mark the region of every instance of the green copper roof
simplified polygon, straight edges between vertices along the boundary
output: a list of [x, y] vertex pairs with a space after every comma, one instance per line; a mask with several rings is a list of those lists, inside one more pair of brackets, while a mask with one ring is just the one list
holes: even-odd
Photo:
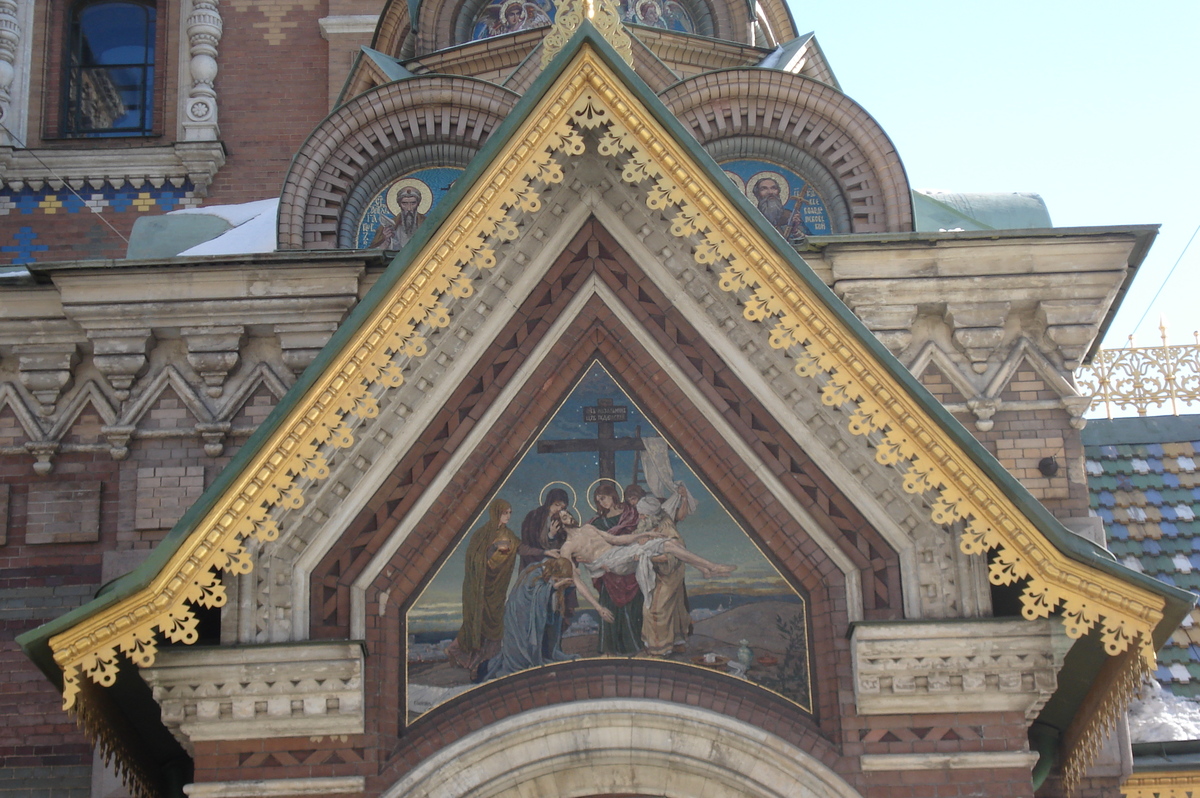
[[1049, 228], [1053, 226], [1045, 203], [1039, 195], [1028, 193], [960, 193], [914, 190], [913, 195], [916, 230], [921, 231], [954, 230], [1004, 230]]

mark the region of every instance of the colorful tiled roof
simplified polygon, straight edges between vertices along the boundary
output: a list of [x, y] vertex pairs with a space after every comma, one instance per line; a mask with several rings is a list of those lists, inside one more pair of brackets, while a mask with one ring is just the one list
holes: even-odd
[[[1091, 514], [1104, 520], [1110, 550], [1126, 566], [1200, 595], [1200, 415], [1090, 421], [1083, 432]], [[1200, 696], [1200, 610], [1195, 608], [1159, 654], [1158, 680], [1176, 695]]]

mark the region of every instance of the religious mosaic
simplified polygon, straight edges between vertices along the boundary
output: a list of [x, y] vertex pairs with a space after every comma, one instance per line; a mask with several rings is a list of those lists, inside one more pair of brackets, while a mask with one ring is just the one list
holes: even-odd
[[369, 201], [359, 223], [355, 239], [356, 249], [377, 248], [387, 250], [400, 250], [407, 244], [433, 207], [447, 191], [463, 170], [459, 168], [435, 167], [411, 172], [392, 181]]
[[556, 8], [552, 0], [505, 0], [501, 2], [488, 2], [477, 15], [472, 33], [472, 41], [550, 25], [555, 18]]
[[810, 236], [831, 235], [833, 231], [825, 201], [811, 184], [802, 177], [784, 167], [758, 160], [735, 160], [720, 164], [740, 192], [753, 202], [766, 219], [789, 241]]
[[623, 0], [620, 4], [620, 11], [623, 22], [687, 33], [695, 33], [695, 26], [692, 18], [684, 6], [674, 0]]
[[477, 685], [541, 666], [577, 659], [638, 656], [670, 660], [747, 679], [781, 694], [811, 712], [807, 603], [781, 574], [600, 363], [594, 363], [519, 462], [407, 614], [407, 694], [410, 719]]

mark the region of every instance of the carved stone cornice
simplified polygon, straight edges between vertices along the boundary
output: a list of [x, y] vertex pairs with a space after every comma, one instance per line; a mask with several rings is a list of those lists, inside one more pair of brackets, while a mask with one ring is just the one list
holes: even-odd
[[859, 715], [1022, 711], [1028, 720], [1034, 718], [1056, 689], [1056, 676], [1068, 647], [1065, 637], [1047, 619], [1035, 622], [986, 620], [936, 623], [905, 622], [856, 624], [851, 637], [855, 693]]
[[237, 648], [175, 649], [161, 652], [154, 665], [140, 671], [161, 707], [163, 722], [190, 754], [196, 741], [360, 734], [364, 729], [363, 648], [357, 643], [334, 642]]
[[11, 146], [0, 147], [0, 186], [16, 191], [26, 186], [37, 189], [47, 185], [57, 189], [65, 183], [76, 190], [82, 190], [86, 184], [98, 188], [106, 183], [117, 188], [127, 183], [139, 185], [146, 181], [159, 188], [168, 180], [179, 186], [190, 180], [197, 194], [203, 196], [216, 173], [225, 161], [223, 144], [215, 141], [196, 141], [158, 147], [66, 149], [17, 149]]

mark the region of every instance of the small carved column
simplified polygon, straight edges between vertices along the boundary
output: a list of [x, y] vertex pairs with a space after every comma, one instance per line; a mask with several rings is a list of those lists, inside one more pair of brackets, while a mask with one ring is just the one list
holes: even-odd
[[[12, 108], [14, 79], [17, 73], [22, 31], [18, 17], [18, 6], [16, 0], [0, 0], [0, 121], [10, 130], [16, 131], [13, 122], [14, 113]], [[0, 131], [0, 142], [10, 145], [19, 145], [19, 142], [10, 141], [7, 133]]]
[[192, 9], [186, 20], [186, 32], [191, 82], [184, 104], [183, 141], [215, 141], [219, 139], [217, 100], [214, 83], [218, 70], [217, 57], [223, 26], [218, 6], [219, 0], [193, 0]]

